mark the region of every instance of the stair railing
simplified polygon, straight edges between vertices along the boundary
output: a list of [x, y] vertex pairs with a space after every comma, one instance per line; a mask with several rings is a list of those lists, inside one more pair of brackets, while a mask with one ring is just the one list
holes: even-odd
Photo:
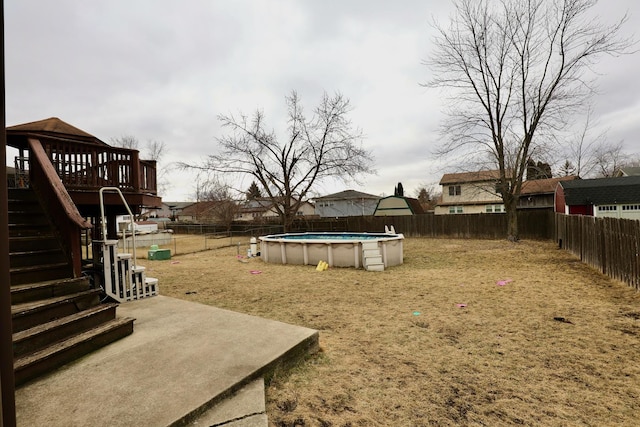
[[[103, 193], [106, 191], [114, 191], [118, 193], [122, 202], [126, 209], [128, 213], [130, 220], [130, 225], [132, 234], [133, 254], [133, 267], [135, 268], [137, 265], [136, 249], [135, 234], [135, 223], [133, 214], [129, 207], [127, 202], [120, 189], [116, 187], [102, 187], [99, 191], [100, 206], [101, 212], [102, 238], [106, 241], [107, 237], [107, 226], [105, 214], [104, 203], [104, 198]], [[123, 245], [126, 240], [126, 235], [123, 230]]]
[[[104, 284], [104, 291], [110, 297], [120, 302], [129, 301], [155, 295], [158, 293], [158, 280], [154, 278], [147, 278], [145, 272], [145, 267], [137, 265], [135, 234], [135, 225], [133, 214], [119, 188], [115, 187], [104, 187], [99, 190], [102, 232], [102, 249]], [[114, 191], [118, 193], [129, 215], [132, 234], [133, 256], [127, 253], [117, 254], [118, 240], [107, 240], [107, 226], [104, 205], [104, 198], [103, 193], [107, 191]], [[123, 230], [123, 242], [126, 241], [126, 232]]]
[[33, 188], [43, 202], [43, 206], [54, 222], [64, 237], [63, 241], [65, 250], [73, 268], [74, 277], [80, 277], [82, 268], [81, 263], [82, 254], [80, 244], [80, 238], [81, 230], [91, 228], [91, 224], [81, 216], [63, 184], [59, 178], [39, 140], [29, 137], [28, 142], [31, 154], [30, 163], [30, 180]]

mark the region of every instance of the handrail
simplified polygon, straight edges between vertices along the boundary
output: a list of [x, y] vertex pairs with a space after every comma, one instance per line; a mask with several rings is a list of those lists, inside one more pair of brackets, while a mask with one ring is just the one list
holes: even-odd
[[69, 195], [50, 162], [39, 140], [29, 138], [28, 142], [33, 159], [36, 160], [51, 187], [52, 192], [70, 221], [82, 229], [88, 229], [92, 227], [91, 223], [81, 216], [76, 206]]
[[65, 238], [62, 242], [68, 259], [73, 269], [74, 277], [79, 277], [82, 269], [82, 255], [80, 237], [82, 229], [88, 229], [92, 227], [91, 223], [82, 217], [63, 184], [60, 180], [49, 160], [39, 140], [30, 138], [28, 142], [31, 153], [30, 179], [32, 187], [42, 201], [44, 209]]
[[[104, 206], [104, 200], [103, 191], [114, 191], [118, 193], [123, 203], [126, 208], [129, 215], [132, 233], [133, 255], [133, 264], [134, 270], [137, 266], [136, 250], [135, 233], [135, 223], [133, 219], [133, 214], [128, 205], [122, 193], [119, 188], [115, 187], [102, 187], [99, 191], [100, 205], [101, 213], [102, 235], [103, 240], [107, 241], [107, 229], [105, 213]], [[126, 233], [123, 233], [123, 245], [126, 241]]]

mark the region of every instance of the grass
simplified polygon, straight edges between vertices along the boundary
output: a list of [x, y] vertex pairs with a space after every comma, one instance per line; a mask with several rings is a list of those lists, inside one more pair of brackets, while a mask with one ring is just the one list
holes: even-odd
[[267, 412], [272, 426], [304, 426], [593, 425], [638, 425], [637, 415], [640, 407], [640, 295], [623, 284], [603, 276], [549, 242], [525, 241], [515, 245], [504, 241], [411, 239], [405, 241], [405, 264], [379, 272], [340, 268], [318, 273], [313, 266], [269, 265], [256, 258], [238, 262], [236, 246], [176, 257], [169, 261], [145, 261], [150, 275], [160, 278], [160, 293], [320, 330], [321, 352], [288, 372], [278, 372], [267, 387]]

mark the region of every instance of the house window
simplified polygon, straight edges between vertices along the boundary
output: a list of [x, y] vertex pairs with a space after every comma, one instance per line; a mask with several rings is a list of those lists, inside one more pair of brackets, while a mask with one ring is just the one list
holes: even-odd
[[452, 214], [459, 214], [463, 213], [463, 207], [461, 206], [450, 206], [449, 209], [449, 213]]
[[504, 205], [487, 205], [486, 208], [486, 213], [504, 213], [505, 211]]
[[448, 187], [449, 195], [450, 196], [457, 196], [461, 195], [461, 186], [459, 185], [453, 185]]
[[598, 211], [617, 211], [617, 205], [604, 205], [602, 206], [598, 206]]
[[623, 211], [639, 211], [640, 209], [640, 205], [623, 205], [622, 208]]

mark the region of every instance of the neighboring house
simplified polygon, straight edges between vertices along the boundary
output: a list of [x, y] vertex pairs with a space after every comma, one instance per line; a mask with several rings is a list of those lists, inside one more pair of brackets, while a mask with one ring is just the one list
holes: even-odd
[[625, 167], [618, 170], [617, 170], [614, 176], [614, 177], [635, 176], [640, 176], [640, 167]]
[[175, 218], [177, 219], [183, 210], [195, 202], [171, 202], [162, 202], [161, 208], [156, 211], [156, 218]]
[[555, 191], [559, 182], [564, 181], [568, 181], [577, 179], [577, 176], [565, 176], [563, 177], [523, 181], [523, 183], [517, 209], [554, 209]]
[[[277, 209], [271, 199], [262, 197], [246, 201], [240, 208], [236, 216], [236, 221], [258, 221], [262, 219], [276, 219], [279, 215]], [[307, 217], [315, 215], [315, 207], [312, 203], [305, 201], [300, 206], [295, 216], [303, 217]]]
[[623, 176], [623, 177], [562, 181], [558, 183], [555, 194], [555, 211], [560, 213], [592, 216], [599, 217], [611, 217], [633, 219], [640, 219], [640, 176]]
[[181, 221], [208, 222], [213, 222], [221, 220], [220, 216], [224, 216], [227, 209], [237, 210], [232, 201], [201, 201], [192, 203], [185, 207], [176, 215], [176, 220]]
[[425, 213], [418, 199], [399, 196], [389, 196], [380, 199], [374, 212], [374, 216], [406, 216]]
[[256, 221], [266, 216], [270, 215], [266, 213], [273, 207], [273, 203], [270, 199], [261, 197], [250, 200], [248, 200], [243, 204], [242, 204], [236, 216], [236, 220], [241, 221]]
[[321, 217], [336, 217], [359, 216], [368, 216], [373, 214], [381, 197], [353, 190], [346, 190], [340, 192], [320, 197], [314, 198], [315, 206], [315, 213]]
[[296, 217], [297, 216], [307, 217], [316, 216], [316, 209], [314, 204], [308, 201], [304, 201], [301, 205], [296, 213]]
[[499, 178], [499, 170], [486, 170], [482, 171], [444, 174], [440, 182], [442, 189], [442, 197], [435, 209], [435, 215], [450, 214], [491, 213], [497, 213], [504, 212], [504, 205], [500, 196], [496, 190], [496, 185]]

